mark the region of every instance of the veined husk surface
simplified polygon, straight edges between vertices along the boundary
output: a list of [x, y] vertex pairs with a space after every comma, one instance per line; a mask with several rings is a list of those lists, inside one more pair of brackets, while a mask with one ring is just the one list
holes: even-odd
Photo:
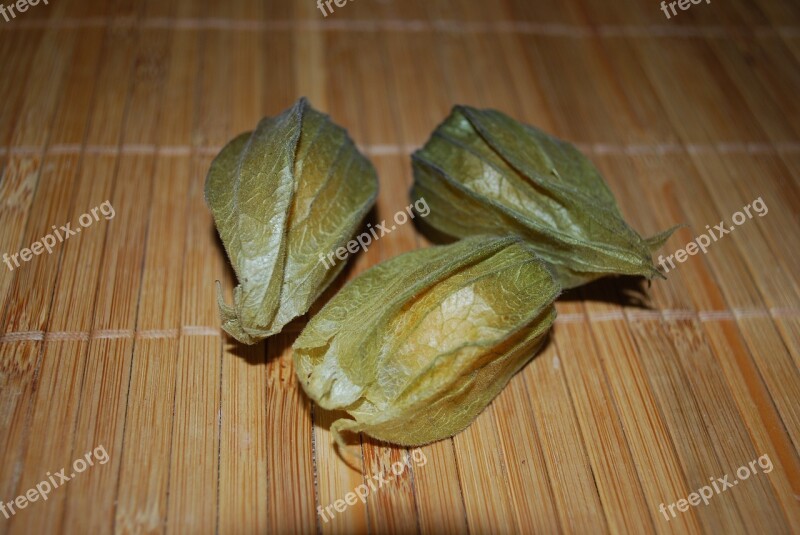
[[292, 319], [305, 313], [346, 264], [340, 261], [330, 265], [320, 261], [320, 257], [344, 245], [352, 236], [365, 215], [374, 203], [379, 188], [374, 167], [357, 149], [345, 130], [311, 107], [305, 99], [300, 100], [278, 116], [262, 119], [254, 131], [241, 134], [226, 145], [214, 160], [207, 176], [205, 188], [206, 201], [212, 212], [216, 226], [239, 282], [234, 291], [234, 305], [226, 304], [218, 285], [218, 302], [223, 329], [239, 341], [250, 344], [277, 333]]
[[609, 188], [595, 166], [572, 145], [493, 110], [480, 110], [466, 106], [456, 106], [444, 122], [438, 126], [425, 146], [413, 155], [414, 183], [411, 196], [413, 200], [424, 197], [431, 209], [425, 223], [443, 235], [458, 238], [481, 234], [505, 235], [514, 234], [528, 241], [540, 257], [551, 265], [564, 288], [572, 288], [606, 275], [640, 275], [650, 278], [661, 276], [652, 262], [651, 252], [660, 247], [675, 229], [670, 229], [651, 238], [644, 239], [626, 223]]
[[330, 429], [342, 447], [341, 431], [362, 432], [379, 439], [406, 446], [419, 445], [448, 437], [463, 429], [480, 413], [541, 346], [556, 315], [553, 302], [561, 290], [549, 268], [538, 258], [530, 246], [514, 236], [505, 238], [477, 236], [453, 244], [409, 252], [371, 268], [345, 286], [308, 324], [292, 347], [297, 376], [309, 397], [326, 410], [344, 410], [352, 417], [336, 420]]

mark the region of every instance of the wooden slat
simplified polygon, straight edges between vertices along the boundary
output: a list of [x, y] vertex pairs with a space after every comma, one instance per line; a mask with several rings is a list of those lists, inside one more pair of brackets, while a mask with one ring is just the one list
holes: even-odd
[[[197, 377], [199, 384], [177, 393], [177, 384], [193, 383], [184, 375], [193, 371], [177, 365], [189, 359], [178, 337], [182, 324], [180, 291], [183, 280], [189, 184], [189, 159], [185, 157], [161, 156], [143, 156], [143, 184], [151, 182], [141, 286], [137, 308], [136, 328], [139, 332], [162, 331], [159, 340], [137, 339], [134, 345], [117, 502], [115, 528], [123, 532], [150, 531], [162, 524], [170, 511], [181, 521], [185, 505], [170, 492], [172, 502], [168, 504], [167, 497], [172, 481], [171, 460], [183, 449], [187, 458], [203, 459], [207, 463], [217, 441], [214, 429], [200, 435], [211, 439], [194, 447], [186, 443], [185, 430], [178, 422], [192, 420], [195, 428], [206, 429], [202, 409], [198, 407], [196, 412], [187, 407], [183, 394], [191, 396], [200, 391], [213, 401], [218, 385], [219, 372], [214, 373], [214, 367], [203, 367]], [[137, 60], [133, 83], [132, 106], [137, 110], [140, 100], [149, 103], [152, 114], [142, 117], [132, 116], [125, 138], [132, 143], [142, 143], [144, 139], [158, 139], [161, 106], [168, 105], [152, 98], [165, 90], [171, 63], [172, 36], [162, 30], [144, 31], [141, 37], [145, 45]], [[171, 430], [152, 436], [153, 421], [173, 421]], [[186, 489], [185, 471], [176, 468], [175, 486]], [[139, 477], [138, 472], [145, 463], [153, 467], [146, 478]], [[196, 514], [193, 520], [208, 527], [208, 520]], [[216, 481], [214, 463], [211, 470], [203, 473]], [[214, 376], [209, 394], [206, 373]], [[215, 363], [216, 351], [211, 351], [210, 361]], [[201, 494], [198, 501], [208, 507]], [[183, 415], [176, 421], [171, 417], [176, 414]]]
[[[626, 437], [643, 486], [646, 502], [650, 504], [657, 533], [675, 529], [694, 533], [701, 531], [696, 511], [691, 509], [682, 515], [663, 523], [656, 509], [659, 504], [673, 502], [688, 494], [689, 488], [673, 443], [679, 437], [671, 437], [653, 393], [649, 387], [646, 372], [640, 358], [634, 349], [630, 333], [622, 321], [597, 322], [592, 321], [591, 326], [613, 395], [626, 433]], [[586, 306], [589, 312], [602, 307]]]
[[[552, 344], [547, 346], [523, 372], [532, 401], [534, 418], [552, 490], [552, 496], [557, 512], [560, 528], [566, 532], [580, 533], [589, 531], [601, 533], [607, 533], [609, 528], [602, 506], [579, 426], [565, 382], [557, 348]], [[559, 419], [560, 425], [552, 425], [554, 417]]]
[[[201, 343], [176, 341], [181, 325], [181, 295], [172, 289], [182, 287], [184, 247], [189, 181], [189, 158], [165, 156], [156, 158], [144, 158], [153, 165], [145, 165], [145, 181], [153, 175], [153, 202], [150, 207], [142, 287], [139, 297], [137, 327], [141, 332], [173, 330], [172, 340], [136, 340], [130, 386], [130, 410], [126, 413], [124, 446], [115, 526], [122, 531], [150, 530], [161, 524], [170, 512], [178, 518], [177, 522], [187, 522], [184, 499], [195, 498], [190, 506], [201, 506], [200, 510], [211, 514], [212, 524], [215, 515], [207, 509], [215, 503], [215, 496], [207, 483], [201, 486], [187, 484], [184, 471], [177, 468], [174, 475], [170, 469], [172, 458], [194, 458], [187, 466], [215, 459], [216, 430], [212, 424], [209, 428], [199, 406], [197, 413], [185, 406], [186, 400], [175, 392], [178, 386], [188, 395], [203, 394], [202, 399], [213, 399], [218, 389], [218, 376], [213, 367], [178, 366], [191, 358], [185, 354], [193, 348], [202, 348]], [[137, 74], [144, 86], [154, 79], [157, 85], [165, 67], [158, 58], [142, 58], [143, 65]], [[154, 414], [162, 414], [165, 421], [173, 414], [181, 414], [172, 430], [157, 437], [150, 435]], [[176, 425], [182, 421], [189, 422], [201, 437], [211, 436], [210, 440], [187, 443], [184, 426]], [[197, 531], [198, 525], [209, 526], [209, 520], [196, 512], [188, 522]], [[156, 467], [149, 479], [141, 480], [136, 474], [145, 463]], [[209, 489], [210, 503], [203, 500], [203, 495], [190, 495], [187, 489]], [[185, 376], [199, 369], [198, 384]], [[203, 372], [213, 375], [210, 392], [207, 386]], [[174, 484], [178, 490], [169, 494], [173, 501], [166, 503], [167, 490]], [[218, 354], [213, 343], [209, 357], [212, 363]], [[216, 481], [214, 470], [202, 473]], [[200, 360], [206, 360], [203, 356], [191, 355]]]
[[[122, 458], [122, 442], [127, 406], [131, 358], [134, 342], [132, 337], [124, 336], [119, 339], [89, 340], [80, 403], [75, 426], [75, 441], [71, 451], [88, 451], [103, 445], [110, 459], [101, 469], [93, 470], [67, 488], [67, 504], [61, 521], [65, 532], [108, 531], [114, 527], [118, 482]], [[93, 319], [89, 330], [113, 330], [132, 333], [135, 326], [136, 295], [139, 287], [142, 250], [146, 219], [146, 203], [132, 203], [122, 200], [135, 191], [138, 199], [146, 201], [150, 192], [136, 187], [137, 165], [141, 160], [133, 158], [86, 154], [83, 171], [88, 179], [95, 182], [92, 193], [105, 197], [116, 208], [113, 222], [109, 223], [98, 268], [99, 278], [96, 284]], [[109, 50], [101, 59], [94, 102], [94, 111], [86, 142], [90, 144], [107, 144], [114, 146], [122, 141], [130, 89], [128, 82], [133, 74], [135, 35], [130, 32], [107, 30], [105, 40]]]
[[[72, 198], [70, 192], [75, 180], [77, 158], [73, 156], [56, 157], [49, 159], [37, 156], [12, 155], [8, 169], [15, 170], [4, 177], [4, 193], [9, 194], [12, 207], [9, 230], [25, 230], [4, 240], [12, 254], [51, 231], [49, 221], [70, 221], [69, 204], [57, 200]], [[2, 430], [4, 437], [4, 462], [0, 470], [0, 487], [6, 495], [16, 495], [19, 485], [27, 482], [23, 477], [31, 477], [15, 467], [22, 465], [29, 439], [37, 375], [42, 358], [43, 344], [39, 343], [9, 346], [0, 378], [5, 404]], [[44, 331], [52, 299], [61, 251], [53, 255], [37, 256], [15, 268], [12, 276], [4, 277], [3, 332]], [[65, 73], [75, 42], [76, 34], [63, 34], [64, 46], [55, 52], [52, 47], [58, 37], [49, 31], [33, 59], [39, 61], [34, 69], [51, 68], [54, 82], [49, 88], [36, 87], [27, 92], [26, 99], [41, 98], [40, 102], [26, 100], [22, 108], [21, 122], [12, 139], [15, 143], [31, 142], [37, 151], [43, 151], [46, 138], [41, 135], [50, 131], [55, 104], [59, 98], [59, 89], [70, 87], [81, 81], [79, 76], [68, 78]], [[33, 220], [29, 217], [31, 209], [42, 216]], [[41, 464], [33, 461], [29, 469]], [[0, 530], [5, 532], [10, 526], [4, 525]]]
[[[586, 443], [601, 446], [587, 448], [594, 478], [610, 531], [638, 533], [653, 532], [653, 521], [638, 478], [631, 453], [625, 441], [624, 433], [601, 362], [595, 349], [589, 326], [584, 321], [557, 326], [554, 335], [559, 355], [559, 365], [563, 368], [583, 439]], [[581, 306], [573, 304], [561, 314], [581, 314], [583, 310]]]
[[[303, 394], [296, 380], [288, 349], [287, 339], [289, 335], [281, 333], [270, 344], [267, 359], [266, 429], [280, 437], [272, 440], [267, 463], [268, 501], [266, 506], [268, 532], [280, 533], [289, 532], [309, 534], [316, 531], [317, 519], [314, 496], [314, 468], [312, 452], [311, 403]], [[276, 443], [286, 444], [290, 447], [278, 448]]]

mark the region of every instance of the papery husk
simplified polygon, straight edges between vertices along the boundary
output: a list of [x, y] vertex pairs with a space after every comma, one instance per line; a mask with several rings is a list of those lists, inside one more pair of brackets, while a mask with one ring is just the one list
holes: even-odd
[[517, 235], [530, 243], [540, 257], [552, 266], [563, 288], [572, 288], [607, 275], [639, 275], [649, 278], [662, 276], [652, 263], [651, 252], [661, 246], [675, 229], [670, 229], [651, 238], [644, 239], [626, 223], [609, 188], [595, 166], [572, 145], [530, 126], [520, 123], [497, 111], [456, 106], [448, 118], [437, 127], [427, 144], [413, 155], [414, 184], [411, 194], [413, 201], [424, 197], [431, 209], [424, 223], [446, 237], [461, 238], [482, 234]]
[[254, 131], [240, 135], [226, 145], [212, 163], [206, 180], [205, 197], [239, 283], [235, 289], [233, 306], [226, 304], [218, 283], [218, 301], [223, 329], [239, 341], [250, 344], [277, 333], [292, 319], [305, 313], [341, 270], [346, 262], [323, 263], [319, 258], [347, 243], [368, 211], [374, 204], [378, 188], [377, 176], [372, 165], [357, 149], [344, 130], [323, 114], [314, 110], [304, 98], [278, 116], [263, 119]]
[[453, 244], [409, 252], [371, 268], [349, 283], [314, 316], [293, 345], [293, 357], [298, 378], [309, 397], [326, 410], [344, 410], [352, 417], [336, 420], [330, 428], [341, 449], [345, 447], [342, 431], [359, 432], [393, 443], [412, 447], [448, 437], [465, 428], [491, 401], [521, 367], [532, 358], [543, 342], [556, 314], [553, 302], [561, 290], [549, 268], [538, 259], [531, 247], [516, 237], [499, 238], [477, 236]]

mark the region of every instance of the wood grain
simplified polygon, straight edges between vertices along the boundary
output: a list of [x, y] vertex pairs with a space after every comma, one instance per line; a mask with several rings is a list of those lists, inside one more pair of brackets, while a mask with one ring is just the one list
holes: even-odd
[[[8, 504], [63, 468], [71, 476], [74, 461], [102, 446], [109, 456], [27, 506], [0, 520], [0, 535], [21, 533], [800, 533], [800, 120], [800, 4], [787, 0], [699, 3], [667, 21], [656, 2], [577, 0], [562, 2], [431, 0], [348, 2], [324, 18], [313, 2], [65, 0], [33, 6], [0, 27], [0, 252], [12, 254], [108, 199], [116, 212], [13, 270], [0, 270], [0, 503]], [[220, 280], [229, 299], [235, 281], [203, 200], [203, 181], [213, 155], [232, 137], [304, 96], [345, 128], [376, 166], [382, 189], [367, 222], [379, 222], [406, 208], [412, 179], [409, 156], [456, 103], [496, 108], [578, 144], [601, 169], [631, 225], [646, 236], [675, 224], [685, 224], [657, 254], [667, 255], [760, 197], [769, 209], [651, 284], [611, 278], [568, 293], [557, 303], [559, 318], [547, 344], [465, 432], [415, 451], [353, 435], [348, 463], [333, 448], [329, 425], [340, 416], [313, 405], [295, 379], [290, 350], [305, 318], [261, 345], [243, 348], [220, 333], [213, 281]], [[431, 243], [409, 222], [363, 251], [311, 310], [311, 315], [348, 280], [383, 260]], [[702, 504], [668, 517], [660, 509], [760, 458], [772, 464]], [[330, 506], [407, 459], [404, 471], [341, 512]]]

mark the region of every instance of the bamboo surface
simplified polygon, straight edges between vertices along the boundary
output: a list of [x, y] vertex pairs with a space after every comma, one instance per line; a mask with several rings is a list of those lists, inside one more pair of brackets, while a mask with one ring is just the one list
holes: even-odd
[[[85, 454], [104, 447], [108, 457], [0, 522], [0, 534], [55, 533], [800, 533], [800, 130], [800, 4], [792, 0], [737, 0], [694, 4], [667, 21], [656, 0], [533, 2], [529, 0], [357, 0], [324, 17], [312, 1], [50, 0], [0, 23], [0, 253], [13, 254], [108, 199], [116, 212], [14, 270], [0, 267], [0, 499], [6, 505]], [[346, 129], [377, 167], [381, 188], [373, 220], [389, 219], [409, 203], [410, 156], [456, 103], [495, 108], [577, 144], [601, 169], [633, 228], [647, 236], [678, 223], [685, 224], [657, 254], [667, 255], [760, 197], [770, 211], [741, 225], [649, 286], [621, 278], [601, 281], [561, 297], [551, 340], [465, 432], [422, 448], [425, 464], [411, 460], [401, 474], [329, 519], [316, 514], [414, 452], [362, 437], [353, 443], [359, 469], [348, 466], [334, 451], [328, 425], [338, 417], [315, 407], [295, 381], [290, 348], [305, 318], [265, 343], [246, 348], [221, 335], [213, 283], [219, 278], [229, 295], [235, 281], [203, 200], [203, 184], [211, 159], [226, 141], [304, 96]], [[430, 243], [409, 222], [358, 255], [313, 311], [347, 281], [380, 261]], [[659, 509], [765, 455], [774, 466], [667, 520]]]

